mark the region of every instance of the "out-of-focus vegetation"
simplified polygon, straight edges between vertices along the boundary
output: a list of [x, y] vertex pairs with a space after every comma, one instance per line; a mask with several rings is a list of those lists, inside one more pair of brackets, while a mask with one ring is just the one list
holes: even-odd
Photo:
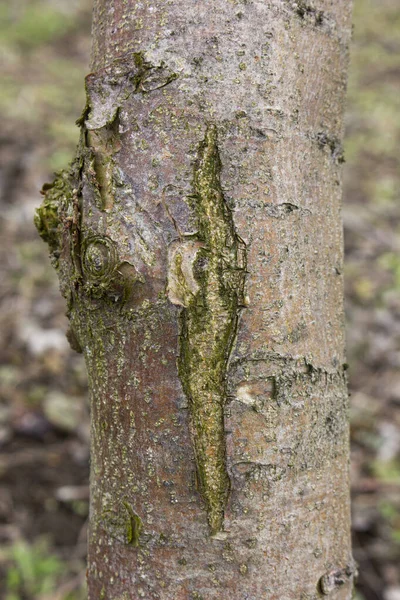
[[32, 221], [34, 208], [40, 201], [39, 191], [43, 182], [52, 178], [52, 172], [65, 166], [72, 157], [79, 133], [75, 123], [85, 103], [83, 79], [89, 64], [91, 0], [7, 0], [0, 2], [0, 44], [1, 66], [0, 104], [2, 123], [0, 135], [0, 265], [0, 329], [2, 333], [0, 379], [0, 597], [6, 600], [82, 600], [86, 597], [85, 583], [86, 525], [88, 509], [88, 420], [86, 404], [86, 377], [82, 359], [71, 352], [65, 340], [65, 307], [58, 290], [58, 283], [48, 261], [47, 250], [34, 229]]
[[344, 214], [346, 251], [346, 302], [348, 329], [348, 359], [350, 366], [350, 387], [352, 395], [352, 451], [353, 519], [355, 556], [360, 565], [359, 599], [376, 600], [400, 600], [400, 246], [400, 8], [398, 0], [355, 0], [353, 45], [352, 49], [347, 114]]
[[86, 595], [83, 580], [82, 566], [78, 562], [76, 576], [71, 579], [73, 572], [73, 562], [66, 563], [61, 560], [48, 545], [45, 538], [38, 538], [33, 545], [21, 540], [14, 543], [5, 553], [5, 557], [9, 564], [6, 579], [5, 600], [19, 600], [23, 598], [37, 598], [41, 600], [84, 600]]
[[89, 2], [37, 0], [3, 0], [0, 4], [0, 50], [3, 64], [2, 83], [0, 90], [0, 110], [10, 122], [17, 123], [21, 133], [26, 132], [33, 137], [38, 136], [39, 145], [46, 143], [46, 150], [43, 167], [47, 166], [50, 171], [62, 168], [69, 161], [77, 139], [76, 119], [79, 114], [78, 107], [84, 106], [84, 95], [83, 76], [87, 68], [90, 27], [89, 12]]
[[[72, 353], [65, 340], [66, 319], [57, 281], [47, 257], [47, 250], [32, 225], [33, 209], [41, 201], [38, 192], [43, 182], [52, 178], [52, 172], [65, 166], [72, 156], [79, 133], [74, 124], [84, 105], [83, 78], [89, 66], [91, 0], [4, 0], [0, 2], [0, 46], [2, 77], [0, 96], [2, 127], [0, 134], [0, 283], [0, 329], [2, 333], [0, 380], [0, 596], [6, 600], [83, 600], [88, 500], [88, 418], [86, 404], [86, 377], [82, 358]], [[355, 556], [361, 568], [357, 600], [400, 600], [400, 134], [400, 11], [398, 0], [355, 0], [354, 27], [347, 116], [344, 213], [346, 249], [346, 305], [348, 321], [348, 356], [352, 402], [352, 465]]]

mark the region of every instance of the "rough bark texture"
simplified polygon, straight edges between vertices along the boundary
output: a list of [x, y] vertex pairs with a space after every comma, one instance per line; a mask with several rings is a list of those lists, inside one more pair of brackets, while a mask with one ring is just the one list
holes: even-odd
[[92, 422], [91, 504], [88, 577], [90, 600], [225, 600], [314, 600], [325, 596], [340, 600], [351, 599], [354, 570], [349, 537], [348, 424], [342, 311], [341, 137], [350, 26], [350, 1], [252, 0], [166, 1], [94, 0], [92, 73], [86, 78], [87, 105], [80, 121], [82, 136], [74, 164], [44, 189], [45, 200], [37, 216], [37, 226], [50, 247], [68, 305], [71, 343], [84, 353], [89, 374]]

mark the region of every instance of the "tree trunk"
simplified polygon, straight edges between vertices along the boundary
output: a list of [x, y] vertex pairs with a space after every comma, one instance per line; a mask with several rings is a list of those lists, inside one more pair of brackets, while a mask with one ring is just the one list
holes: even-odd
[[42, 236], [48, 242], [68, 305], [71, 344], [84, 352], [89, 376], [91, 405], [91, 497], [88, 578], [90, 600], [262, 600], [351, 599], [354, 568], [350, 545], [348, 461], [348, 410], [344, 350], [341, 201], [342, 119], [350, 30], [350, 0], [262, 0], [154, 1], [94, 0], [92, 73], [86, 79], [87, 105], [80, 120], [81, 138], [74, 164], [44, 189], [45, 198], [35, 220]]

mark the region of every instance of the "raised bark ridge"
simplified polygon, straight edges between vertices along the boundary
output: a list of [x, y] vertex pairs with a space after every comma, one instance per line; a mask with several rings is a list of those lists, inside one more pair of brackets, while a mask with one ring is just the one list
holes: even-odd
[[[142, 284], [155, 259], [150, 249], [150, 239], [159, 238], [159, 232], [132, 192], [132, 183], [117, 163], [116, 156], [121, 147], [119, 111], [129, 95], [137, 93], [146, 94], [167, 85], [176, 78], [176, 74], [167, 69], [164, 64], [154, 66], [145, 60], [141, 53], [131, 53], [120, 58], [97, 73], [89, 74], [86, 79], [87, 104], [77, 124], [82, 128], [76, 156], [69, 168], [58, 173], [52, 183], [44, 185], [42, 191], [44, 198], [42, 205], [36, 211], [35, 224], [43, 240], [49, 244], [52, 262], [59, 274], [61, 291], [67, 300], [68, 316], [72, 317], [72, 308], [88, 301], [101, 300], [117, 309], [135, 302], [132, 296]], [[125, 217], [126, 213], [134, 220], [134, 228]], [[78, 325], [75, 329], [81, 329], [80, 338], [84, 337], [84, 328]], [[84, 340], [80, 339], [80, 345], [84, 346]], [[119, 205], [114, 211], [114, 202]], [[78, 349], [75, 339], [73, 346]]]
[[224, 508], [229, 493], [230, 483], [226, 468], [226, 454], [224, 424], [224, 407], [226, 399], [226, 370], [237, 327], [239, 310], [243, 303], [245, 263], [245, 245], [236, 233], [231, 212], [224, 199], [220, 181], [221, 164], [217, 144], [217, 131], [215, 125], [210, 125], [200, 146], [198, 158], [194, 172], [194, 192], [192, 203], [197, 220], [196, 249], [192, 262], [193, 276], [189, 281], [182, 267], [185, 258], [177, 251], [174, 255], [175, 280], [181, 283], [182, 301], [179, 371], [191, 411], [192, 432], [200, 489], [206, 504], [211, 533], [215, 534], [223, 528]]

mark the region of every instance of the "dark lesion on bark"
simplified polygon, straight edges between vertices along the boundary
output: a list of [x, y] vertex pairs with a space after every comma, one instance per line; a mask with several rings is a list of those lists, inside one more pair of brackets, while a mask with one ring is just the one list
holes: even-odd
[[315, 8], [311, 2], [307, 2], [303, 0], [297, 0], [296, 2], [292, 2], [291, 5], [298, 16], [302, 19], [311, 18], [316, 26], [320, 26], [323, 24], [325, 17], [324, 11]]
[[330, 150], [330, 153], [333, 159], [337, 164], [341, 164], [345, 162], [344, 154], [344, 150], [341, 142], [339, 138], [324, 131], [320, 131], [316, 134], [315, 138], [320, 148], [323, 149], [326, 147]]
[[353, 585], [353, 581], [357, 578], [357, 565], [353, 559], [344, 567], [340, 568], [332, 569], [323, 575], [320, 579], [318, 585], [319, 591], [325, 596], [331, 595], [339, 589], [346, 586], [352, 589]]

